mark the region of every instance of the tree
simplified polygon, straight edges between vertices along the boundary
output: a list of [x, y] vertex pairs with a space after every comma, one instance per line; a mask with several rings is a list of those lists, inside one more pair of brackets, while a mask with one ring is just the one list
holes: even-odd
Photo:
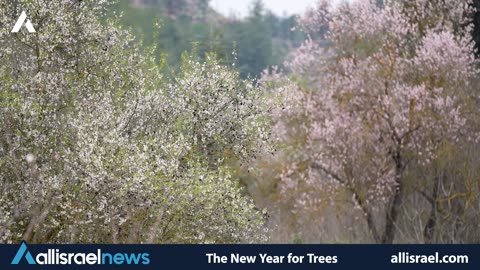
[[472, 35], [473, 35], [474, 40], [476, 43], [476, 52], [477, 58], [480, 53], [479, 51], [480, 45], [480, 1], [478, 0], [473, 0], [472, 2], [472, 6], [475, 10], [474, 14], [473, 15], [473, 19], [474, 27]]
[[227, 159], [240, 159], [248, 164], [260, 150], [268, 148], [268, 119], [262, 91], [251, 83], [240, 79], [239, 74], [229, 67], [219, 65], [212, 55], [203, 63], [196, 58], [185, 56], [182, 69], [171, 78], [164, 77], [153, 56], [153, 47], [143, 52], [129, 32], [116, 26], [116, 19], [100, 21], [99, 17], [107, 12], [108, 1], [52, 1], [42, 0], [24, 2], [12, 5], [1, 2], [7, 14], [17, 14], [26, 9], [37, 31], [34, 35], [24, 30], [16, 35], [9, 32], [17, 16], [1, 17], [0, 78], [0, 204], [0, 242], [68, 243], [226, 243], [266, 241], [262, 214], [255, 207], [251, 199], [243, 195]]
[[[307, 211], [326, 200], [334, 204], [340, 197], [352, 203], [365, 220], [372, 239], [378, 243], [394, 243], [402, 210], [406, 207], [407, 192], [413, 189], [419, 192], [435, 204], [439, 199], [437, 192], [438, 174], [427, 180], [411, 179], [414, 172], [430, 170], [438, 164], [446, 145], [478, 140], [478, 134], [472, 127], [476, 118], [471, 106], [475, 96], [470, 83], [478, 73], [470, 30], [462, 27], [469, 24], [469, 1], [422, 2], [416, 1], [386, 1], [380, 9], [375, 1], [363, 0], [331, 7], [327, 1], [320, 1], [316, 8], [309, 10], [298, 20], [301, 27], [313, 37], [325, 26], [328, 30], [326, 35], [331, 46], [323, 50], [319, 39], [309, 38], [293, 55], [289, 65], [291, 72], [301, 81], [297, 84], [277, 82], [269, 85], [282, 91], [287, 109], [276, 111], [277, 121], [275, 132], [280, 140], [285, 143], [283, 158], [286, 164], [279, 177], [284, 198], [294, 197], [296, 211]], [[424, 187], [433, 188], [425, 192]], [[459, 159], [457, 166], [463, 166]]]
[[209, 9], [210, 8], [209, 5], [210, 0], [198, 0], [198, 4], [197, 4], [200, 14], [203, 19], [207, 17]]
[[237, 41], [238, 47], [238, 58], [239, 69], [243, 77], [247, 77], [247, 75], [255, 76], [260, 74], [268, 65], [272, 56], [272, 32], [271, 27], [268, 23], [264, 14], [265, 10], [262, 0], [253, 2], [247, 22], [239, 26], [238, 32], [233, 39]]

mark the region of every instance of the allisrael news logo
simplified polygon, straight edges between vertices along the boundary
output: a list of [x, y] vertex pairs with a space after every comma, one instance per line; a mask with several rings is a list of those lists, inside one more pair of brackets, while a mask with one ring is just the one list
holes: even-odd
[[[36, 31], [33, 25], [29, 19], [27, 19], [27, 16], [25, 11], [22, 11], [22, 12], [16, 23], [13, 28], [11, 32], [14, 33], [18, 33], [23, 25], [25, 25], [29, 33], [35, 33]], [[26, 23], [25, 21], [26, 19]]]
[[22, 242], [16, 254], [11, 262], [12, 265], [16, 265], [21, 263], [23, 258], [25, 258], [26, 262], [31, 265], [125, 265], [150, 265], [150, 253], [108, 253], [104, 252], [100, 249], [98, 249], [94, 252], [90, 253], [83, 253], [79, 252], [75, 253], [69, 253], [61, 252], [61, 250], [53, 248], [48, 249], [46, 252], [36, 254], [34, 257], [30, 251], [29, 251], [25, 242]]

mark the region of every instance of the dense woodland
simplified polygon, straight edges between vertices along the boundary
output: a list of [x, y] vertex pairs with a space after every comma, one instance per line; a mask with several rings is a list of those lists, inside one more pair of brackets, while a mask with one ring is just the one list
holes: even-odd
[[[357, 0], [333, 5], [329, 0], [321, 0], [298, 17], [278, 17], [264, 8], [261, 1], [253, 1], [250, 14], [244, 18], [224, 17], [209, 7], [209, 0], [55, 1], [0, 0], [0, 183], [0, 243], [154, 243], [480, 243], [480, 103], [478, 46], [480, 37], [480, 1], [462, 0]], [[10, 33], [19, 13], [26, 11], [37, 32]]]
[[195, 47], [200, 57], [207, 52], [215, 52], [221, 59], [224, 64], [236, 63], [243, 78], [250, 76], [254, 78], [258, 77], [265, 68], [272, 66], [281, 66], [289, 52], [300, 45], [305, 38], [305, 34], [301, 30], [292, 31], [296, 24], [295, 16], [283, 17], [274, 14], [264, 7], [262, 1], [252, 1], [250, 12], [246, 18], [227, 17], [216, 12], [207, 5], [209, 1], [163, 0], [156, 1], [119, 1], [114, 10], [124, 13], [121, 21], [124, 26], [132, 29], [134, 34], [142, 40], [145, 46], [156, 45], [157, 49], [156, 53], [163, 56], [168, 64], [176, 68], [179, 66], [181, 54], [186, 51], [191, 51]]

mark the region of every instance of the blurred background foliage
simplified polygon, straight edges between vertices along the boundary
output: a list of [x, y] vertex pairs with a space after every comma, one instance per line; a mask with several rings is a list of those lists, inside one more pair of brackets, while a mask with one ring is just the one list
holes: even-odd
[[298, 30], [293, 30], [296, 25], [295, 16], [278, 16], [266, 8], [261, 0], [252, 1], [250, 13], [244, 18], [227, 17], [217, 12], [209, 6], [209, 0], [131, 0], [127, 1], [118, 1], [111, 12], [123, 12], [121, 23], [132, 29], [133, 33], [143, 41], [144, 46], [155, 45], [160, 59], [164, 59], [169, 66], [175, 69], [179, 67], [181, 55], [184, 51], [190, 51], [194, 45], [201, 57], [207, 52], [214, 52], [220, 57], [224, 64], [235, 64], [243, 77], [258, 77], [265, 68], [276, 65], [281, 66], [288, 53], [300, 45], [305, 38], [305, 34]]

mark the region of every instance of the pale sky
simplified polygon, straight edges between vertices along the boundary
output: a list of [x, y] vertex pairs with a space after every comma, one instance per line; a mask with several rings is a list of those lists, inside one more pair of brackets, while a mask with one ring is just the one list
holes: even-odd
[[[300, 14], [304, 11], [306, 7], [311, 6], [315, 4], [317, 0], [263, 0], [265, 7], [271, 10], [278, 15], [282, 15], [285, 13], [289, 15], [296, 14]], [[228, 16], [233, 13], [239, 16], [245, 16], [248, 12], [251, 6], [252, 0], [211, 0], [211, 7], [212, 7], [221, 13]]]

